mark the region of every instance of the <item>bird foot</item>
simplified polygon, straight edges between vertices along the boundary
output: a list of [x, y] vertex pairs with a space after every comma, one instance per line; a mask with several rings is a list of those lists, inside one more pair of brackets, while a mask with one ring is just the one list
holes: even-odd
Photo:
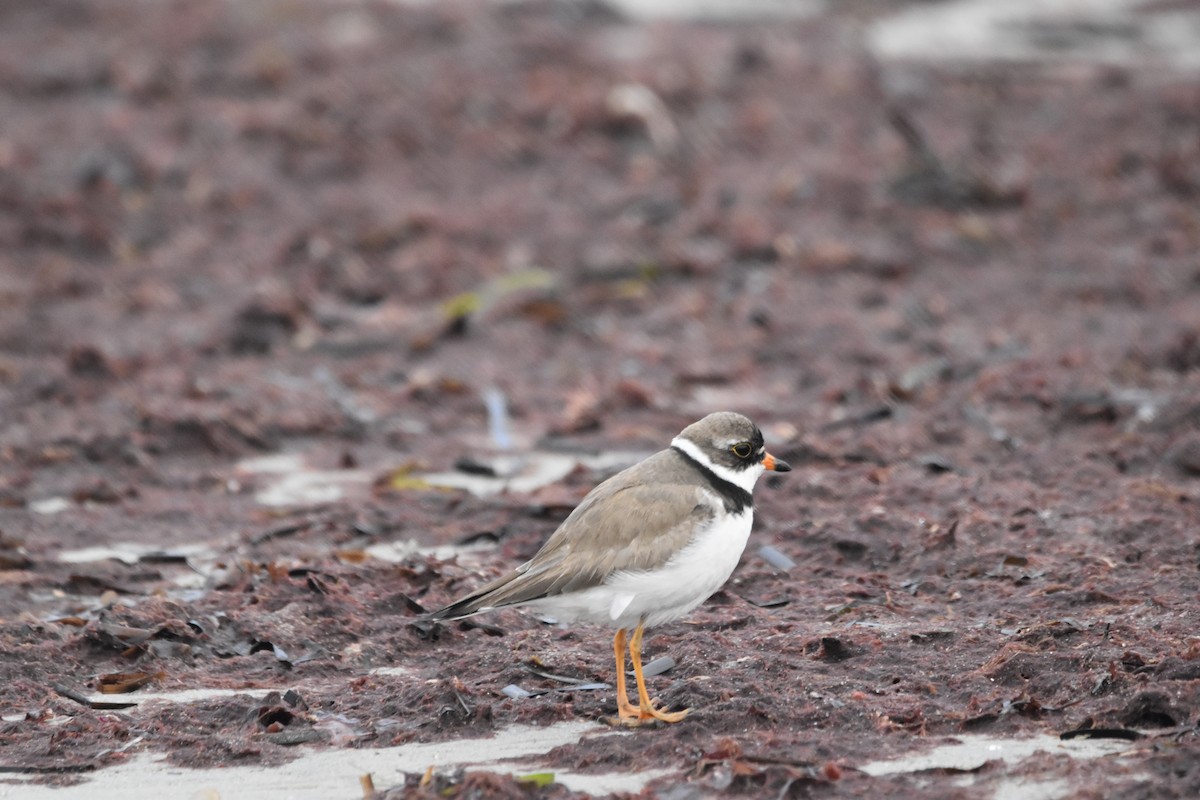
[[691, 709], [687, 709], [677, 712], [669, 712], [665, 710], [665, 706], [656, 700], [647, 706], [636, 707], [631, 704], [618, 706], [618, 717], [612, 722], [627, 727], [637, 727], [654, 724], [655, 722], [676, 723], [682, 720], [687, 716]]

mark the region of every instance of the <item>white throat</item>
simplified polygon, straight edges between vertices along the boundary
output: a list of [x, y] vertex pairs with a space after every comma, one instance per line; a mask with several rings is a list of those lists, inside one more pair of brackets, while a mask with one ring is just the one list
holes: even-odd
[[671, 446], [677, 448], [712, 472], [720, 478], [741, 488], [748, 492], [752, 492], [758, 478], [764, 471], [761, 462], [743, 470], [732, 470], [712, 462], [704, 452], [693, 442], [677, 435], [671, 442]]

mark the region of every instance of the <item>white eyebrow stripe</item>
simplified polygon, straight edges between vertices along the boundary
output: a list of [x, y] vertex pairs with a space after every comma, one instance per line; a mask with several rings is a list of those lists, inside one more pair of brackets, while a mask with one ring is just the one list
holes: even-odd
[[760, 474], [765, 470], [760, 462], [739, 471], [734, 471], [714, 463], [701, 451], [699, 447], [690, 441], [681, 437], [676, 437], [670, 444], [682, 451], [716, 476], [751, 493]]

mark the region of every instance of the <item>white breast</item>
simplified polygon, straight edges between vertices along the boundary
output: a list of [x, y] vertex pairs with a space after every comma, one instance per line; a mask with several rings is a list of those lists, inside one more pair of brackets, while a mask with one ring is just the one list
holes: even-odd
[[736, 515], [720, 513], [712, 524], [698, 531], [689, 544], [662, 567], [654, 570], [630, 570], [614, 573], [601, 585], [579, 592], [543, 599], [530, 604], [563, 621], [580, 620], [593, 623], [629, 628], [644, 619], [647, 626], [663, 624], [687, 614], [719, 589], [727, 580], [737, 565], [748, 539], [752, 524], [752, 507]]

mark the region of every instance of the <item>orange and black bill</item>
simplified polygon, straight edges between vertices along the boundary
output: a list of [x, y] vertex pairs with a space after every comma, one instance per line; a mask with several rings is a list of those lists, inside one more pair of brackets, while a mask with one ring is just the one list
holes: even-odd
[[784, 472], [791, 471], [792, 467], [786, 462], [773, 456], [768, 452], [764, 457], [762, 462], [764, 469], [769, 471]]

